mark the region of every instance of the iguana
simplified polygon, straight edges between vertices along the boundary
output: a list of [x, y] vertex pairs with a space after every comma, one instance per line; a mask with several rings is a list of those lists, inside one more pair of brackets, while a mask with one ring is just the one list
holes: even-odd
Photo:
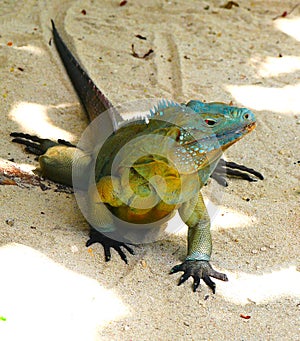
[[[88, 175], [90, 182], [87, 188], [88, 212], [87, 219], [91, 227], [90, 237], [85, 246], [98, 242], [103, 245], [106, 262], [111, 259], [111, 248], [115, 249], [127, 264], [127, 257], [122, 247], [130, 253], [135, 253], [122, 237], [124, 225], [132, 227], [139, 231], [139, 226], [156, 227], [169, 220], [177, 210], [188, 227], [188, 252], [184, 262], [173, 267], [169, 273], [184, 272], [179, 281], [178, 286], [191, 276], [194, 280], [192, 289], [196, 291], [201, 279], [215, 292], [215, 284], [210, 277], [226, 281], [228, 276], [214, 270], [209, 262], [212, 250], [210, 227], [210, 220], [200, 190], [207, 182], [210, 175], [224, 185], [228, 185], [223, 177], [224, 167], [231, 174], [251, 181], [255, 181], [244, 171], [263, 179], [260, 173], [246, 167], [232, 163], [228, 163], [221, 158], [222, 152], [255, 128], [256, 124], [255, 116], [250, 110], [227, 105], [223, 103], [207, 103], [192, 100], [185, 104], [180, 104], [170, 101], [162, 101], [150, 111], [147, 119], [138, 119], [128, 122], [109, 136], [94, 157], [90, 154], [63, 140], [53, 141], [21, 133], [11, 133], [14, 142], [24, 144], [29, 152], [39, 155], [40, 170], [44, 177], [63, 184], [72, 185], [72, 170], [84, 178], [88, 177], [86, 172], [92, 163], [93, 171]], [[91, 121], [113, 106], [92, 81], [76, 60], [62, 40], [52, 20], [54, 42], [75, 89]], [[105, 122], [114, 130], [113, 120]]]

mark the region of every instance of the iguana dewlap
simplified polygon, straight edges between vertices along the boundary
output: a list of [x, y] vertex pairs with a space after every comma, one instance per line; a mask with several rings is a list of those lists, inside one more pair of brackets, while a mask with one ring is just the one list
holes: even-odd
[[[248, 109], [235, 107], [220, 103], [204, 103], [200, 101], [191, 101], [185, 105], [167, 101], [163, 101], [150, 111], [147, 121], [143, 120], [132, 121], [113, 133], [105, 142], [97, 153], [95, 165], [95, 177], [87, 172], [94, 156], [63, 141], [57, 143], [20, 133], [11, 133], [16, 137], [15, 141], [26, 144], [28, 149], [35, 153], [42, 154], [39, 158], [40, 168], [43, 176], [60, 183], [72, 185], [72, 169], [76, 169], [77, 176], [89, 179], [88, 196], [88, 221], [92, 228], [87, 246], [99, 241], [104, 247], [106, 260], [111, 259], [110, 248], [115, 248], [126, 263], [127, 259], [120, 246], [133, 253], [132, 249], [122, 241], [114, 239], [123, 232], [116, 222], [123, 221], [134, 226], [160, 225], [171, 217], [176, 209], [188, 227], [188, 250], [186, 260], [172, 269], [171, 273], [184, 271], [179, 283], [184, 283], [191, 275], [194, 280], [193, 290], [198, 287], [201, 278], [215, 292], [215, 286], [210, 277], [227, 281], [226, 275], [215, 271], [209, 263], [212, 250], [210, 227], [210, 219], [201, 194], [200, 190], [214, 171], [224, 151], [255, 128], [256, 122], [254, 114]], [[97, 116], [91, 101], [101, 98], [102, 107], [98, 108], [100, 113], [112, 106], [79, 65], [59, 36], [52, 21], [55, 43], [81, 100], [91, 119]], [[84, 82], [90, 86], [79, 86]]]

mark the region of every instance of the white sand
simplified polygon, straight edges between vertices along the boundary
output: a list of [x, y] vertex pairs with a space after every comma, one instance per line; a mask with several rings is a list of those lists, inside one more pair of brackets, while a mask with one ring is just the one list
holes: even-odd
[[[72, 195], [34, 188], [24, 189], [12, 186], [1, 186], [0, 285], [0, 315], [7, 321], [0, 320], [0, 340], [224, 340], [300, 340], [299, 191], [300, 83], [300, 58], [299, 54], [300, 6], [284, 19], [271, 19], [292, 8], [296, 1], [238, 1], [240, 6], [230, 10], [219, 8], [226, 1], [130, 1], [121, 8], [118, 1], [29, 1], [10, 1], [0, 4], [0, 64], [1, 72], [0, 101], [2, 118], [0, 147], [2, 159], [14, 158], [17, 164], [37, 165], [19, 146], [10, 143], [10, 131], [24, 131], [45, 137], [78, 140], [87, 122], [53, 44], [48, 44], [51, 35], [50, 18], [55, 19], [57, 27], [96, 83], [114, 103], [153, 97], [164, 97], [180, 101], [195, 99], [229, 102], [250, 108], [257, 114], [258, 124], [256, 131], [232, 147], [225, 155], [230, 159], [261, 171], [266, 179], [253, 184], [233, 179], [223, 193], [219, 215], [213, 221], [213, 266], [229, 275], [229, 283], [217, 282], [217, 293], [213, 296], [204, 283], [196, 294], [191, 291], [191, 280], [177, 288], [178, 275], [168, 276], [170, 268], [181, 261], [186, 251], [185, 235], [173, 236], [166, 240], [136, 248], [136, 256], [130, 256], [127, 267], [114, 252], [111, 263], [104, 263], [102, 246], [94, 245], [89, 252], [85, 246], [89, 227], [81, 214]], [[134, 58], [131, 54], [131, 43], [140, 55], [153, 48], [154, 54], [146, 60]], [[146, 36], [147, 40], [136, 39], [137, 33]], [[13, 227], [7, 224], [5, 219], [14, 219]], [[250, 315], [251, 319], [244, 319], [239, 314]]]

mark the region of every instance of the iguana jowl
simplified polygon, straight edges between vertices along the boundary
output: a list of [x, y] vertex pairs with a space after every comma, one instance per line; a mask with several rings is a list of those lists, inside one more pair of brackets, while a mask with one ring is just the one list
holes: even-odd
[[[186, 104], [179, 104], [168, 101], [162, 101], [151, 111], [147, 122], [140, 120], [130, 122], [119, 129], [107, 139], [96, 157], [94, 186], [88, 188], [89, 208], [89, 222], [91, 226], [90, 238], [87, 242], [87, 246], [97, 242], [103, 244], [106, 262], [111, 259], [110, 249], [114, 248], [127, 264], [127, 258], [121, 247], [133, 254], [133, 250], [126, 243], [114, 239], [119, 228], [115, 219], [135, 224], [150, 224], [169, 219], [177, 209], [183, 221], [188, 225], [188, 251], [186, 259], [183, 263], [172, 268], [171, 273], [183, 271], [179, 284], [187, 280], [191, 275], [194, 279], [193, 290], [197, 289], [201, 278], [215, 293], [215, 284], [210, 277], [226, 281], [227, 276], [214, 270], [209, 263], [212, 246], [210, 230], [210, 220], [200, 190], [214, 172], [216, 180], [225, 184], [222, 174], [222, 167], [228, 167], [230, 173], [251, 181], [250, 175], [237, 170], [246, 171], [262, 179], [262, 175], [254, 170], [232, 163], [227, 163], [221, 159], [222, 152], [255, 128], [255, 116], [249, 109], [230, 106], [222, 103], [204, 103], [200, 101], [191, 101]], [[12, 133], [15, 142], [25, 144], [28, 150], [39, 155], [40, 168], [44, 177], [65, 184], [72, 185], [72, 166], [85, 177], [86, 166], [92, 162], [91, 155], [62, 140], [56, 142], [20, 133]], [[72, 55], [60, 37], [52, 20], [53, 33], [55, 44], [76, 91], [91, 120], [113, 106], [92, 81]], [[112, 173], [112, 166], [117, 154], [121, 161]], [[84, 161], [74, 161], [74, 153], [79, 153]], [[108, 120], [107, 124], [114, 128], [113, 121]]]

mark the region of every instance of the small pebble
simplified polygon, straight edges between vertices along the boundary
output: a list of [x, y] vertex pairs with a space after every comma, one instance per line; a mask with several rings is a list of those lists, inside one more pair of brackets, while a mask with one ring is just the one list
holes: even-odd
[[76, 245], [72, 245], [71, 247], [71, 251], [74, 253], [78, 252], [78, 247]]
[[262, 251], [266, 251], [268, 249], [265, 247], [261, 247], [260, 250]]
[[143, 268], [147, 268], [147, 262], [145, 260], [141, 260], [141, 264]]
[[6, 224], [12, 227], [14, 224], [15, 223], [14, 218], [9, 218], [5, 220]]
[[255, 250], [250, 251], [253, 253], [251, 254], [257, 254], [258, 252], [258, 251], [254, 249]]

